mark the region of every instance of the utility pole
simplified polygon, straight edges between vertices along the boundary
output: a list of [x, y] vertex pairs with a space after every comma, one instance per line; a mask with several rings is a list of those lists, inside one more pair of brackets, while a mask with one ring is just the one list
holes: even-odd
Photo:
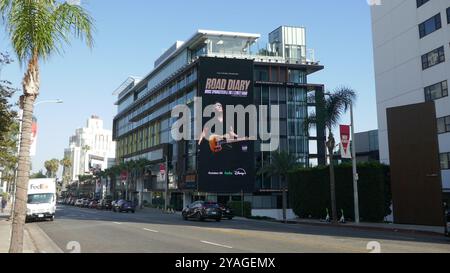
[[353, 108], [353, 104], [350, 105], [351, 123], [352, 145], [352, 156], [353, 174], [354, 196], [355, 218], [355, 223], [358, 224], [360, 223], [359, 206], [359, 202], [358, 183], [359, 177], [357, 171], [356, 147], [355, 138], [355, 130], [354, 121]]

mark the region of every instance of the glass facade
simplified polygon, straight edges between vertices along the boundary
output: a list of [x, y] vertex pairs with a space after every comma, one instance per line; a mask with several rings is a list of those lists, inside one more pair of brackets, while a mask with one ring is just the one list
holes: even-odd
[[[272, 105], [278, 105], [280, 109], [280, 151], [288, 152], [297, 156], [300, 164], [308, 165], [309, 159], [309, 140], [307, 131], [305, 129], [304, 122], [307, 117], [307, 90], [301, 87], [281, 86], [274, 86], [269, 83], [256, 86], [254, 90], [255, 94], [255, 105], [265, 105], [269, 106], [269, 113]], [[282, 187], [279, 177], [269, 177], [257, 176], [256, 187], [262, 190], [278, 190]], [[257, 170], [270, 162], [271, 152], [261, 152], [259, 147], [261, 143], [257, 143], [255, 149], [257, 153], [255, 157]], [[299, 79], [303, 79], [306, 83], [306, 76], [300, 77], [302, 73], [298, 73], [299, 77], [288, 81], [291, 84]], [[259, 70], [255, 70], [255, 74], [264, 69], [260, 68]]]

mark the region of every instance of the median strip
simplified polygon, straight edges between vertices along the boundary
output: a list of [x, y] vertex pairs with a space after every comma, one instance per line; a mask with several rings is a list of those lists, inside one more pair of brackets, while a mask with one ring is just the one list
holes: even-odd
[[233, 247], [225, 245], [214, 243], [206, 241], [201, 241], [202, 243], [211, 245], [225, 248], [232, 249], [233, 249]]

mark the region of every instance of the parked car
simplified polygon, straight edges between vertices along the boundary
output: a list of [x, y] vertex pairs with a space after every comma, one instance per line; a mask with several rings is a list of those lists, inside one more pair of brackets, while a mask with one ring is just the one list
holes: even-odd
[[123, 200], [117, 200], [119, 201], [115, 202], [113, 208], [112, 208], [114, 212], [130, 212], [135, 213], [135, 207], [133, 203], [134, 202]]
[[183, 210], [182, 215], [182, 216], [184, 220], [195, 219], [201, 221], [208, 219], [217, 220], [215, 221], [220, 222], [222, 218], [222, 212], [218, 204], [214, 202], [197, 201], [192, 204]]
[[112, 209], [112, 205], [113, 201], [111, 200], [104, 199], [100, 200], [97, 206], [97, 209], [102, 210], [110, 210]]
[[82, 207], [85, 201], [84, 199], [78, 199], [74, 202], [74, 206], [78, 207]]
[[83, 202], [82, 207], [84, 208], [88, 208], [90, 203], [91, 203], [92, 200], [88, 199], [84, 199]]
[[97, 200], [93, 200], [89, 203], [88, 208], [92, 209], [96, 209], [98, 205], [98, 201]]
[[226, 219], [231, 220], [234, 218], [234, 214], [231, 208], [225, 205], [219, 205], [219, 207], [221, 211], [222, 215], [222, 219]]

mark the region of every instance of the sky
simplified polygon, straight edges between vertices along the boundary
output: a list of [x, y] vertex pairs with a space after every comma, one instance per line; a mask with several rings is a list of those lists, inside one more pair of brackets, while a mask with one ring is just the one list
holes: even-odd
[[[35, 112], [39, 125], [37, 153], [32, 162], [33, 172], [43, 169], [44, 161], [54, 158], [62, 159], [70, 137], [76, 129], [85, 126], [86, 120], [92, 115], [99, 115], [105, 122], [105, 128], [112, 129], [112, 120], [118, 109], [114, 105], [116, 98], [111, 93], [129, 76], [144, 76], [153, 69], [153, 62], [177, 40], [185, 40], [192, 36], [197, 29], [204, 29], [255, 33], [262, 34], [261, 45], [266, 42], [268, 33], [282, 25], [306, 27], [307, 47], [314, 49], [316, 58], [326, 69], [308, 77], [308, 82], [324, 84], [330, 90], [343, 85], [352, 87], [359, 94], [355, 109], [355, 125], [357, 133], [377, 128], [376, 105], [370, 11], [366, 0], [282, 0], [278, 1], [258, 0], [245, 1], [187, 0], [157, 1], [141, 0], [82, 0], [81, 4], [90, 12], [95, 21], [94, 48], [88, 49], [82, 41], [73, 40], [71, 45], [64, 47], [64, 52], [53, 56], [41, 65], [41, 93], [37, 101], [57, 99], [64, 100], [64, 104], [41, 104], [36, 107]], [[19, 88], [24, 72], [24, 68], [17, 62], [2, 70], [2, 78], [10, 80]], [[0, 30], [0, 51], [12, 51], [3, 26]], [[349, 117], [343, 117], [342, 124], [349, 124]]]

